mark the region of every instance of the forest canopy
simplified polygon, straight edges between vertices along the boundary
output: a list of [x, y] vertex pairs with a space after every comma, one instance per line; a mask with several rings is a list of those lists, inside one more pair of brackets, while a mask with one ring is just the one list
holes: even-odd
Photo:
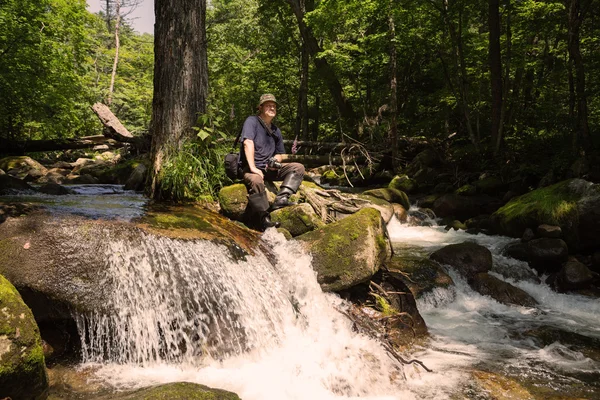
[[[208, 111], [222, 116], [221, 132], [234, 137], [246, 116], [255, 112], [258, 97], [265, 92], [275, 93], [280, 103], [278, 121], [286, 138], [328, 141], [354, 140], [389, 147], [392, 127], [398, 135], [443, 140], [455, 133], [453, 141], [467, 145], [471, 152], [503, 152], [514, 157], [532, 148], [536, 157], [547, 157], [561, 151], [567, 159], [600, 142], [600, 32], [598, 0], [491, 0], [487, 2], [462, 0], [377, 0], [317, 1], [213, 0], [208, 3], [206, 20], [209, 78]], [[85, 0], [0, 0], [0, 139], [27, 140], [86, 136], [100, 133], [101, 127], [89, 107], [107, 97], [115, 50], [110, 14], [87, 12]], [[111, 109], [136, 136], [147, 131], [151, 119], [153, 87], [153, 36], [135, 33], [125, 18], [120, 29], [120, 52]]]

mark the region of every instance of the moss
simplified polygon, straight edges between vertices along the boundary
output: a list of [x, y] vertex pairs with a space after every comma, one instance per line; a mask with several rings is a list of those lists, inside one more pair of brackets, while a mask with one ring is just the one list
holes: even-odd
[[[364, 208], [358, 212], [323, 228], [301, 235], [297, 239], [307, 243], [313, 256], [313, 267], [318, 271], [318, 279], [325, 290], [336, 291], [350, 287], [371, 277], [378, 267], [378, 260], [372, 260], [373, 264], [369, 263], [365, 257], [365, 252], [368, 246], [369, 235], [375, 234], [377, 240], [377, 230], [381, 230], [381, 214], [373, 208]], [[376, 243], [378, 255], [382, 259], [382, 254], [379, 241]]]
[[554, 185], [539, 189], [513, 199], [494, 213], [491, 217], [498, 222], [502, 231], [515, 236], [520, 236], [527, 227], [534, 229], [541, 224], [557, 225], [567, 232], [578, 223], [577, 202], [580, 196], [569, 190], [570, 179]]
[[454, 194], [468, 196], [475, 195], [477, 190], [477, 188], [476, 187], [472, 185], [466, 184], [455, 190]]
[[139, 390], [133, 393], [120, 396], [112, 396], [111, 398], [115, 400], [205, 400], [240, 400], [240, 398], [234, 393], [223, 390], [210, 388], [203, 385], [185, 382], [180, 382], [176, 383], [172, 383]]
[[409, 197], [403, 192], [397, 189], [383, 188], [379, 189], [375, 189], [369, 190], [364, 192], [363, 195], [371, 196], [380, 199], [384, 200], [390, 203], [396, 203], [401, 204], [407, 211], [410, 207]]
[[406, 175], [396, 175], [389, 184], [387, 188], [398, 190], [409, 193], [415, 191], [418, 185], [416, 181], [410, 178]]

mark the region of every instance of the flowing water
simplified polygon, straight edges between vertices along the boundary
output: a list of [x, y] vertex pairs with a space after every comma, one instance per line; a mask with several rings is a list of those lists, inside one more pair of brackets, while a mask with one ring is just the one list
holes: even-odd
[[[122, 390], [175, 381], [191, 381], [236, 392], [242, 399], [402, 399], [487, 398], [484, 391], [472, 391], [472, 370], [489, 371], [515, 379], [541, 398], [559, 397], [600, 398], [600, 301], [586, 297], [556, 293], [540, 282], [526, 264], [500, 255], [500, 250], [514, 239], [443, 230], [433, 219], [428, 227], [405, 226], [394, 220], [387, 226], [396, 254], [427, 257], [431, 252], [447, 244], [474, 241], [491, 249], [494, 263], [492, 274], [528, 292], [540, 303], [537, 308], [509, 307], [474, 292], [452, 269], [448, 269], [456, 285], [448, 289], [435, 289], [416, 302], [432, 336], [428, 344], [411, 354], [433, 370], [431, 374], [416, 366], [400, 366], [374, 341], [353, 332], [351, 324], [338, 310], [349, 306], [335, 295], [322, 293], [311, 267], [311, 257], [272, 229], [262, 236], [275, 255], [275, 262], [261, 253], [241, 261], [233, 259], [224, 246], [204, 241], [181, 241], [149, 235], [140, 243], [131, 243], [107, 237], [106, 284], [116, 288], [106, 301], [117, 311], [112, 315], [77, 315], [77, 324], [82, 339], [83, 369], [92, 369], [96, 380]], [[130, 219], [143, 213], [144, 198], [114, 186], [80, 186], [75, 188], [79, 195], [57, 197], [32, 194], [32, 199], [59, 213], [73, 213], [94, 218], [115, 218]], [[21, 194], [14, 201], [28, 201]]]

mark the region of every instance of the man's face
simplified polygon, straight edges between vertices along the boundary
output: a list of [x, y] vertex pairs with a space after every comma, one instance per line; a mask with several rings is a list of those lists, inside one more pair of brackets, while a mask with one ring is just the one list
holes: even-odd
[[276, 115], [277, 110], [277, 106], [275, 102], [269, 101], [267, 101], [261, 105], [261, 114], [263, 114], [270, 117], [270, 118], [274, 118]]

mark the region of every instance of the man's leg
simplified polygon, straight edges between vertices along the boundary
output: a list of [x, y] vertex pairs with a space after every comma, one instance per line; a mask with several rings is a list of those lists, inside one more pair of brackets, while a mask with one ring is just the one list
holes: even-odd
[[248, 204], [252, 212], [256, 217], [258, 221], [259, 227], [263, 231], [270, 227], [279, 227], [280, 223], [275, 223], [270, 220], [269, 208], [269, 204], [264, 184], [264, 180], [258, 175], [244, 170], [243, 176], [243, 180], [248, 192]]
[[294, 204], [289, 202], [289, 197], [296, 193], [303, 179], [305, 169], [303, 165], [299, 163], [287, 163], [280, 169], [279, 169], [277, 178], [282, 181], [278, 194], [270, 210], [274, 210]]

